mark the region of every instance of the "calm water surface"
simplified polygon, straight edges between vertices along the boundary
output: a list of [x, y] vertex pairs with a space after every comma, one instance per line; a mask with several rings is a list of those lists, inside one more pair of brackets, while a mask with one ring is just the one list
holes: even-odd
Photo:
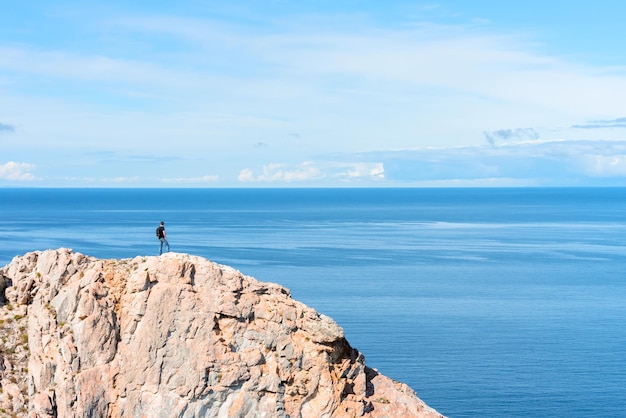
[[294, 297], [335, 319], [344, 329], [350, 343], [364, 353], [368, 365], [393, 378], [409, 384], [430, 405], [449, 417], [626, 417], [626, 189], [209, 189], [205, 190], [103, 189], [0, 189], [0, 265], [30, 250], [65, 247], [96, 257], [121, 258], [158, 253], [154, 229], [164, 219], [172, 250], [199, 255], [234, 267], [261, 280], [277, 282], [290, 289]]

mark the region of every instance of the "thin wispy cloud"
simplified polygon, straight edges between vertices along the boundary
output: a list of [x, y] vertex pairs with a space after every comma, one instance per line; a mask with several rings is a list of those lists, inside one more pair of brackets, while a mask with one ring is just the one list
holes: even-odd
[[0, 123], [0, 135], [3, 134], [15, 133], [15, 128], [13, 125], [4, 123]]
[[573, 125], [572, 128], [579, 129], [595, 129], [618, 128], [626, 128], [626, 117], [619, 118], [610, 120], [600, 120], [590, 121], [589, 123], [577, 125]]
[[526, 139], [534, 140], [539, 139], [540, 135], [535, 129], [531, 128], [517, 128], [515, 129], [501, 129], [489, 132], [483, 132], [484, 135], [487, 141], [490, 145], [495, 146], [498, 141], [521, 140], [528, 140]]
[[[187, 85], [191, 88], [196, 78], [192, 73], [185, 73], [181, 68], [170, 69], [158, 63], [142, 60], [95, 54], [90, 54], [79, 51], [51, 51], [34, 48], [2, 47], [0, 44], [0, 68], [4, 70], [16, 71], [26, 74], [30, 74], [54, 79], [71, 80], [75, 82], [103, 82], [138, 85], [153, 85], [160, 84], [164, 87], [173, 85], [182, 86]], [[191, 78], [183, 79], [177, 78], [185, 74]]]

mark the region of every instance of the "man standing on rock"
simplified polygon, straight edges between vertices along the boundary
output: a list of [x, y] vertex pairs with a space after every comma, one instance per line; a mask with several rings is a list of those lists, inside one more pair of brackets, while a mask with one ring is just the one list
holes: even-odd
[[163, 220], [162, 222], [161, 220], [159, 228], [158, 226], [156, 230], [156, 235], [160, 242], [160, 250], [159, 254], [161, 255], [163, 251], [163, 245], [165, 244], [167, 248], [167, 252], [171, 251], [170, 250], [170, 247], [167, 238]]

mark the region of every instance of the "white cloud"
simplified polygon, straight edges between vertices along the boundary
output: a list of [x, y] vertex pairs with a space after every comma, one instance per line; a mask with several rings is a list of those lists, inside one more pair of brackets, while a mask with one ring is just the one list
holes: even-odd
[[348, 177], [352, 179], [365, 178], [380, 179], [384, 179], [384, 165], [381, 163], [355, 163], [351, 165], [347, 165], [348, 170]]
[[330, 162], [318, 161], [316, 162], [304, 162], [295, 166], [291, 166], [287, 164], [269, 164], [262, 167], [260, 174], [255, 175], [253, 171], [248, 168], [241, 170], [238, 179], [241, 182], [301, 182], [322, 181], [322, 182], [339, 180], [344, 181], [379, 180], [384, 179], [384, 167], [382, 163], [374, 163]]
[[25, 163], [21, 163], [10, 161], [0, 166], [0, 179], [4, 180], [17, 181], [32, 181], [37, 179], [31, 172], [34, 168], [34, 164]]
[[246, 168], [242, 170], [237, 178], [241, 182], [293, 182], [314, 180], [322, 178], [323, 176], [319, 169], [308, 162], [305, 162], [296, 167], [289, 167], [285, 164], [269, 164], [262, 167], [261, 174], [255, 176], [251, 169]]
[[238, 177], [238, 181], [243, 182], [251, 182], [255, 181], [254, 175], [251, 169], [245, 168], [246, 169], [242, 169]]
[[588, 155], [583, 159], [586, 170], [589, 175], [596, 177], [626, 177], [626, 155]]

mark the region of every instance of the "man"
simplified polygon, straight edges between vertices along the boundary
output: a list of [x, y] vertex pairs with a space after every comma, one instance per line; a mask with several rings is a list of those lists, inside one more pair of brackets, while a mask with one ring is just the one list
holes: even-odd
[[159, 254], [161, 255], [163, 251], [163, 245], [165, 244], [167, 248], [167, 252], [171, 251], [170, 250], [170, 247], [167, 238], [163, 220], [162, 222], [161, 220], [160, 225], [156, 230], [156, 235], [160, 242], [160, 250]]

